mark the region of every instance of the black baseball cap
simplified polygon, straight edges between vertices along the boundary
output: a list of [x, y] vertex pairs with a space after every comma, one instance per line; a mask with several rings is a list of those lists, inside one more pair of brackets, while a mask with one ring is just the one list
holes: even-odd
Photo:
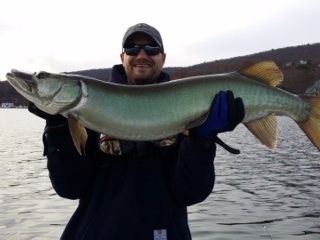
[[122, 43], [122, 47], [125, 47], [126, 43], [130, 36], [131, 36], [136, 33], [144, 33], [151, 37], [163, 50], [163, 44], [161, 35], [159, 31], [155, 28], [145, 23], [139, 23], [130, 27], [129, 27], [124, 35]]

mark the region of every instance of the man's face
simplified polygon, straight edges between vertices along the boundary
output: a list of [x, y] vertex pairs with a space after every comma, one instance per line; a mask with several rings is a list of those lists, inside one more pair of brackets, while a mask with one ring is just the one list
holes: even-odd
[[[156, 83], [156, 82], [163, 67], [165, 62], [166, 54], [164, 53], [160, 53], [156, 55], [152, 56], [147, 55], [144, 49], [141, 49], [138, 55], [134, 56], [131, 56], [125, 53], [121, 53], [120, 57], [126, 73], [127, 79], [129, 84], [136, 85], [149, 84]], [[153, 39], [149, 36], [142, 33], [138, 33], [129, 38], [128, 41], [127, 46], [141, 45], [145, 45], [156, 46]]]

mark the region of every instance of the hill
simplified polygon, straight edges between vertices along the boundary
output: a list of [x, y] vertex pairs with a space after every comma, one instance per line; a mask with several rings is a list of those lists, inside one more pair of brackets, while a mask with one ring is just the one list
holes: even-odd
[[[270, 60], [274, 60], [284, 75], [284, 82], [280, 87], [290, 92], [297, 94], [304, 93], [306, 89], [314, 84], [318, 80], [320, 80], [320, 43], [275, 49], [268, 51], [227, 59], [223, 59], [210, 62], [206, 62], [191, 66], [185, 67], [167, 67], [163, 69], [171, 75], [172, 79], [177, 79], [185, 77], [200, 75], [223, 73], [235, 71], [243, 67], [259, 61]], [[26, 105], [27, 101], [15, 91], [7, 81], [0, 82], [0, 103], [7, 102], [12, 102], [16, 105]], [[106, 69], [93, 69], [68, 73], [84, 75], [107, 81], [110, 73], [110, 68]]]

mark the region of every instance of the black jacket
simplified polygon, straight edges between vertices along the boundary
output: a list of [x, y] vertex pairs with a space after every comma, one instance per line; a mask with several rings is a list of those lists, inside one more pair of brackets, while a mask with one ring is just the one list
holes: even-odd
[[[65, 198], [74, 199], [79, 199], [79, 205], [66, 227], [61, 239], [68, 240], [78, 240], [83, 239], [98, 240], [102, 239], [121, 240], [135, 239], [144, 240], [162, 239], [177, 240], [187, 240], [191, 238], [187, 217], [187, 206], [198, 203], [206, 199], [213, 189], [215, 178], [213, 161], [215, 156], [215, 146], [207, 151], [198, 151], [189, 147], [189, 138], [181, 134], [175, 144], [168, 146], [159, 146], [153, 142], [136, 142], [120, 141], [122, 145], [131, 146], [122, 155], [111, 155], [103, 153], [99, 147], [100, 134], [88, 130], [89, 137], [86, 147], [86, 156], [80, 156], [74, 146], [70, 136], [67, 124], [52, 126], [48, 123], [44, 136], [49, 174], [53, 186], [58, 195]], [[125, 76], [122, 65], [117, 65], [112, 68], [111, 82], [126, 84]], [[158, 82], [170, 81], [169, 74], [163, 72]]]

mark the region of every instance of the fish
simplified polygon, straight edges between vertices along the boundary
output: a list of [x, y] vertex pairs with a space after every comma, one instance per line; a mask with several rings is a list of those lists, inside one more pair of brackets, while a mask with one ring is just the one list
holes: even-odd
[[153, 141], [166, 138], [189, 130], [203, 123], [208, 116], [214, 96], [221, 91], [231, 90], [235, 97], [241, 97], [244, 105], [245, 115], [242, 122], [251, 133], [264, 145], [273, 151], [277, 145], [277, 115], [285, 116], [294, 120], [318, 150], [320, 150], [320, 98], [307, 95], [298, 95], [288, 92], [277, 87], [283, 82], [283, 74], [274, 61], [263, 61], [245, 67], [233, 72], [218, 74], [201, 75], [178, 79], [163, 83], [148, 85], [124, 85], [107, 82], [85, 76], [72, 74], [54, 73], [43, 71], [30, 73], [12, 69], [6, 76], [8, 81], [20, 94], [33, 103], [41, 110], [51, 115], [60, 114], [68, 119], [69, 127], [74, 143], [79, 154], [83, 154], [87, 138], [86, 128], [119, 139], [138, 141]]

